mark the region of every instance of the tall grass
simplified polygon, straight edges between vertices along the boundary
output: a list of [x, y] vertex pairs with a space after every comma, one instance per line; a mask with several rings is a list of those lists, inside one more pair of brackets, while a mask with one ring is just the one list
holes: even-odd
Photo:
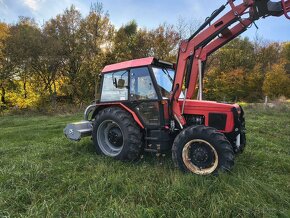
[[0, 117], [0, 217], [62, 217], [66, 216], [75, 217], [81, 216], [86, 217], [173, 217], [290, 217], [290, 110], [262, 109], [246, 109], [248, 140], [248, 145], [244, 153], [236, 158], [236, 164], [231, 174], [223, 174], [217, 177], [203, 177], [181, 173], [173, 167], [170, 154], [164, 158], [157, 158], [149, 154], [135, 164], [116, 161], [95, 154], [91, 140], [87, 138], [78, 143], [71, 142], [64, 138], [62, 131], [66, 123], [81, 120], [81, 114], [76, 115], [40, 116], [23, 116], [17, 115]]

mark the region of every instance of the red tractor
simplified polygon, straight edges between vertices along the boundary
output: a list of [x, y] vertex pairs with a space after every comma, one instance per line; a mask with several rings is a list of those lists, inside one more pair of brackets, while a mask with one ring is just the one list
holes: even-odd
[[[130, 161], [137, 160], [144, 151], [154, 152], [159, 155], [171, 149], [174, 163], [183, 171], [202, 175], [215, 174], [219, 171], [229, 171], [233, 167], [235, 154], [242, 152], [246, 144], [244, 111], [238, 104], [226, 104], [202, 100], [202, 92], [204, 73], [204, 66], [209, 55], [247, 30], [254, 21], [262, 17], [284, 15], [289, 19], [290, 1], [273, 2], [269, 0], [244, 0], [240, 5], [235, 5], [233, 0], [229, 0], [226, 4], [217, 9], [189, 39], [181, 42], [176, 65], [150, 57], [106, 66], [101, 73], [97, 99], [95, 103], [87, 108], [85, 112], [85, 121], [77, 123], [68, 124], [64, 131], [67, 138], [77, 141], [86, 136], [92, 136], [97, 153], [112, 157], [119, 160]], [[218, 19], [215, 19], [230, 5], [230, 10]], [[196, 94], [199, 100], [191, 100]]]

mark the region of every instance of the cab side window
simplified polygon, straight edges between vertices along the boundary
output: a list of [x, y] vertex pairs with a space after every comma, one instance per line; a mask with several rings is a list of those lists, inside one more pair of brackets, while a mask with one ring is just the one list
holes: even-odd
[[128, 100], [128, 71], [117, 71], [119, 72], [108, 73], [104, 75], [103, 82], [101, 97], [101, 102], [120, 101]]
[[158, 99], [158, 97], [151, 78], [149, 71], [147, 67], [141, 67], [143, 68], [139, 68], [131, 69], [130, 72], [130, 100], [154, 100]]

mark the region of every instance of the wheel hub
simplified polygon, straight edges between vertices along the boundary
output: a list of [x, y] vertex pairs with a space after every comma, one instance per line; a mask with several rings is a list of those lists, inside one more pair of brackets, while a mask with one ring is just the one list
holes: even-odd
[[123, 142], [123, 137], [120, 129], [116, 127], [114, 127], [110, 129], [108, 133], [108, 138], [109, 142], [113, 144], [113, 145], [118, 147], [122, 146]]
[[121, 129], [119, 125], [115, 122], [111, 120], [104, 120], [99, 126], [97, 130], [97, 136], [98, 144], [103, 153], [108, 156], [114, 157], [120, 154], [123, 148], [124, 143], [123, 134]]
[[185, 145], [183, 149], [182, 154], [183, 161], [186, 166], [191, 172], [202, 175], [206, 175], [211, 173], [217, 168], [218, 164], [218, 157], [217, 153], [215, 149], [211, 144], [206, 141], [199, 139], [195, 139], [191, 141], [190, 141]]
[[204, 162], [208, 160], [208, 155], [207, 151], [203, 148], [199, 148], [195, 149], [192, 153], [193, 158], [196, 162], [200, 163]]

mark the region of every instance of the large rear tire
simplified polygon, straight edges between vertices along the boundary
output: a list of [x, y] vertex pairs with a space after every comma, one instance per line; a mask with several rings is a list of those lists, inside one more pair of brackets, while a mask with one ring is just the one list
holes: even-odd
[[230, 171], [234, 164], [234, 154], [233, 149], [230, 143], [223, 134], [219, 132], [215, 129], [210, 127], [200, 126], [190, 126], [184, 130], [175, 138], [172, 149], [172, 157], [176, 167], [178, 167], [181, 171], [186, 172], [190, 172], [195, 174], [202, 175], [216, 174], [220, 171]]
[[142, 134], [139, 127], [129, 113], [117, 107], [108, 107], [99, 112], [95, 118], [93, 128], [93, 132], [92, 136], [96, 151], [98, 154], [102, 154], [119, 160], [128, 161], [132, 161], [136, 160], [140, 157], [142, 146]]

